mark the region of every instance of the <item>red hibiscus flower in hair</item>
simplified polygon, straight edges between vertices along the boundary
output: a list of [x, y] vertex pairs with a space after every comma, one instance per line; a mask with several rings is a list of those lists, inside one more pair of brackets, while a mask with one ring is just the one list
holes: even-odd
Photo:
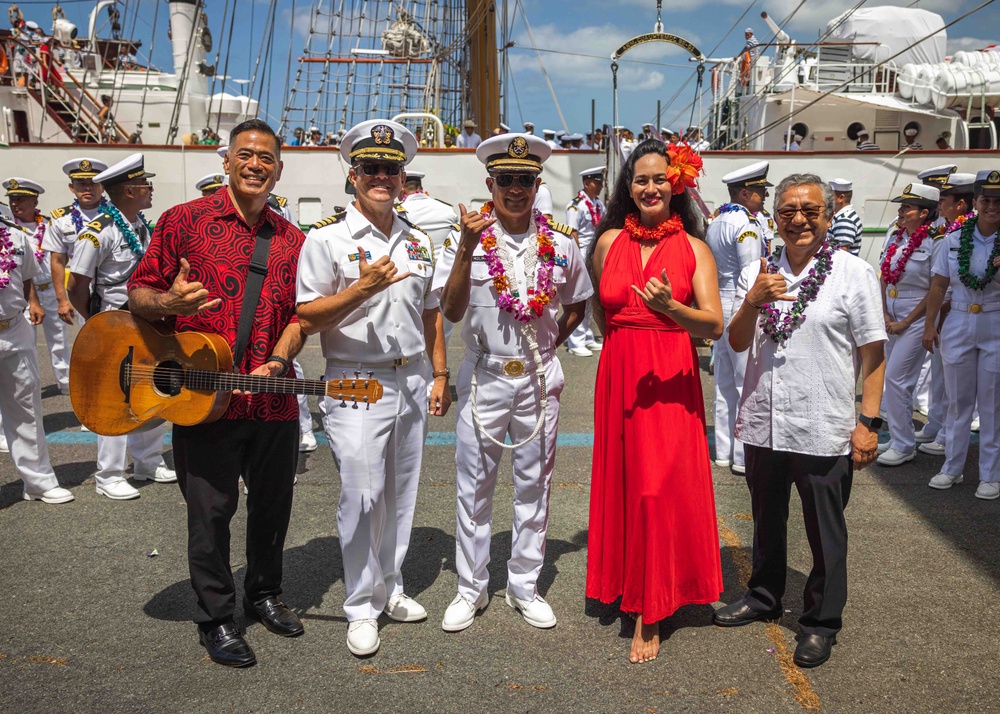
[[670, 161], [670, 165], [667, 170], [667, 178], [671, 185], [673, 194], [680, 194], [687, 188], [692, 188], [696, 186], [697, 179], [703, 168], [703, 162], [701, 156], [692, 150], [690, 146], [686, 144], [678, 144], [668, 147], [667, 152]]

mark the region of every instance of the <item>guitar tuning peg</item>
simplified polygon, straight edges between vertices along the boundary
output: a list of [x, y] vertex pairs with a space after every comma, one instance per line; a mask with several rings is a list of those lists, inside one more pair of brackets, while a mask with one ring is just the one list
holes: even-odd
[[352, 406], [353, 409], [358, 409], [358, 403], [355, 401]]
[[346, 402], [345, 400], [342, 400], [340, 406], [341, 408], [345, 408], [347, 407]]
[[356, 370], [354, 373], [356, 379], [359, 379], [361, 375], [361, 371], [360, 370]]
[[367, 373], [367, 375], [369, 379], [373, 378], [374, 374], [374, 372], [373, 370], [369, 370]]
[[346, 379], [346, 370], [344, 370], [343, 372], [342, 370], [342, 375], [343, 379]]

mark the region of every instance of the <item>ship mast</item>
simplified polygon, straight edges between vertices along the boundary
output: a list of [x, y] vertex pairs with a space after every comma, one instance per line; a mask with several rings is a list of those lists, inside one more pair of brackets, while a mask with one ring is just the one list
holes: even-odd
[[473, 119], [477, 122], [480, 130], [484, 135], [500, 123], [500, 108], [498, 62], [496, 9], [493, 0], [467, 0], [467, 30], [469, 41], [469, 58], [470, 68], [468, 105]]

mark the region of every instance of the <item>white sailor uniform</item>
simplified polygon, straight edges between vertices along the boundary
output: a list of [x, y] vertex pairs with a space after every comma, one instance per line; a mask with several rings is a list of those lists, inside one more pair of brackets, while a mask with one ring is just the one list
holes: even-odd
[[553, 210], [553, 201], [551, 192], [543, 180], [539, 185], [536, 192], [533, 204], [533, 209], [537, 210], [547, 216], [554, 216]]
[[[566, 224], [573, 230], [577, 231], [577, 241], [581, 253], [585, 258], [596, 235], [596, 229], [606, 212], [603, 202], [598, 198], [591, 199], [582, 189], [566, 208]], [[592, 314], [589, 300], [583, 321], [566, 340], [566, 346], [571, 349], [575, 348], [586, 347], [596, 342], [591, 323]]]
[[[470, 297], [461, 335], [467, 350], [457, 378], [458, 412], [456, 431], [457, 496], [456, 563], [460, 596], [475, 604], [488, 588], [494, 488], [503, 449], [485, 436], [475, 424], [471, 396], [474, 369], [477, 381], [476, 408], [483, 430], [500, 443], [508, 436], [514, 445], [524, 441], [535, 431], [541, 410], [538, 373], [521, 325], [510, 313], [500, 310], [482, 246], [477, 244], [472, 256]], [[511, 556], [508, 562], [507, 595], [529, 602], [537, 596], [537, 580], [543, 564], [547, 529], [550, 486], [554, 467], [559, 415], [559, 399], [564, 383], [563, 369], [555, 354], [558, 306], [578, 303], [589, 298], [594, 292], [580, 252], [568, 233], [552, 232], [557, 259], [553, 277], [556, 293], [542, 316], [532, 321], [546, 381], [546, 411], [543, 429], [535, 438], [512, 451], [514, 505]], [[513, 279], [521, 295], [526, 295], [525, 258], [528, 250], [535, 250], [534, 229], [517, 237], [508, 235], [499, 220], [493, 226], [497, 241], [504, 241], [513, 258]], [[461, 235], [455, 231], [435, 275], [434, 288], [442, 291], [451, 271]], [[537, 276], [529, 276], [533, 286]]]
[[[102, 301], [101, 311], [117, 310], [128, 301], [127, 281], [142, 256], [130, 248], [125, 237], [109, 215], [103, 213], [88, 224], [78, 236], [69, 267], [72, 274], [91, 278], [92, 292], [95, 287]], [[166, 464], [163, 459], [163, 437], [169, 425], [165, 422], [155, 427], [123, 436], [98, 436], [98, 455], [95, 479], [98, 489], [126, 480], [127, 452], [133, 457], [135, 475], [149, 477]], [[132, 226], [144, 250], [149, 242], [149, 230], [141, 219]]]
[[[458, 229], [458, 213], [452, 205], [430, 196], [424, 192], [410, 193], [395, 210], [404, 214], [405, 219], [425, 232], [432, 239], [435, 262], [439, 262], [446, 242], [452, 231]], [[445, 341], [449, 343], [454, 324], [443, 317], [443, 326]]]
[[369, 298], [334, 327], [321, 333], [321, 346], [326, 362], [326, 379], [372, 373], [384, 388], [382, 400], [369, 409], [347, 407], [327, 396], [323, 422], [342, 481], [337, 523], [343, 557], [346, 598], [343, 608], [349, 622], [378, 618], [391, 598], [404, 592], [401, 568], [408, 548], [427, 426], [427, 362], [422, 313], [438, 309], [438, 297], [430, 291], [434, 267], [431, 238], [395, 213], [390, 236], [383, 235], [352, 205], [311, 227], [300, 254], [297, 281], [297, 302], [304, 303], [341, 292], [360, 279], [359, 245], [370, 263], [388, 255], [401, 273], [409, 271], [410, 276]]
[[[755, 263], [765, 254], [765, 241], [768, 234], [765, 218], [751, 214], [743, 205], [729, 203], [708, 226], [706, 242], [715, 257], [725, 328], [739, 308], [736, 298], [737, 281], [744, 268]], [[746, 366], [747, 352], [735, 353], [725, 338], [715, 342], [715, 438], [716, 460], [720, 462], [730, 462], [737, 467], [745, 467], [743, 444], [733, 436]]]
[[[981, 482], [991, 483], [1000, 481], [1000, 279], [995, 279], [982, 290], [972, 290], [963, 284], [959, 276], [959, 259], [960, 231], [954, 231], [946, 236], [946, 250], [942, 249], [935, 257], [932, 273], [949, 278], [952, 293], [950, 313], [944, 322], [940, 336], [940, 346], [950, 410], [946, 422], [945, 451], [946, 459], [940, 473], [955, 476], [962, 475], [970, 439], [970, 427], [977, 402], [980, 417], [979, 477]], [[983, 236], [977, 226], [973, 233], [973, 249], [969, 264], [970, 274], [984, 276], [996, 240], [1000, 240], [997, 235]]]

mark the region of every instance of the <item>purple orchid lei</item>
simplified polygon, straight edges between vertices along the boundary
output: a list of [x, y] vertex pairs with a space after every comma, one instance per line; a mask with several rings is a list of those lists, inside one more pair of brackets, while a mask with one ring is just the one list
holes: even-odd
[[[773, 302], [766, 304], [759, 309], [762, 317], [761, 329], [764, 333], [780, 347], [790, 338], [792, 332], [806, 320], [804, 313], [809, 303], [815, 300], [820, 288], [824, 283], [832, 268], [833, 251], [827, 242], [825, 243], [815, 255], [816, 261], [800, 287], [797, 299], [788, 311], [784, 313], [775, 307]], [[772, 256], [768, 261], [768, 272], [777, 272], [776, 261]]]
[[10, 272], [17, 268], [17, 263], [13, 260], [14, 248], [12, 241], [10, 239], [10, 232], [8, 226], [0, 221], [0, 290], [5, 289], [10, 282]]

